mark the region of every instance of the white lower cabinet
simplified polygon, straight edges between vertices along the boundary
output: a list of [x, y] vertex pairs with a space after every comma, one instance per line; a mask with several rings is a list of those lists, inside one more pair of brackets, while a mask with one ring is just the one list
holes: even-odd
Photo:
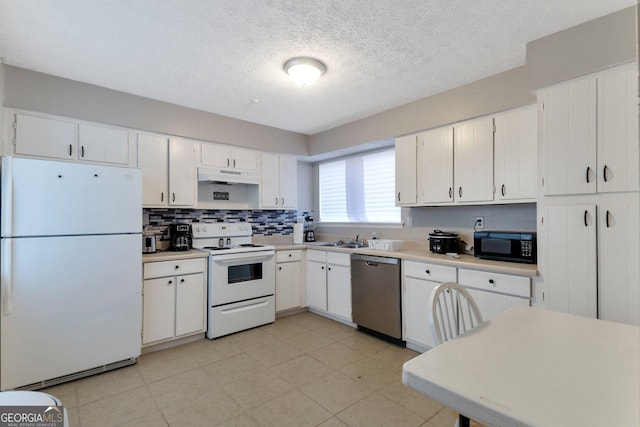
[[640, 268], [638, 261], [640, 252], [638, 240], [639, 224], [638, 202], [633, 200], [638, 194], [628, 194], [608, 198], [597, 204], [561, 204], [542, 208], [543, 220], [540, 226], [545, 260], [542, 266], [545, 286], [545, 306], [552, 310], [625, 323], [640, 325]]
[[430, 326], [431, 309], [429, 303], [431, 293], [435, 287], [444, 282], [456, 282], [456, 268], [406, 260], [403, 265], [404, 277], [404, 299], [403, 304], [404, 338], [408, 346], [421, 350], [426, 350], [426, 347], [432, 348], [438, 345]]
[[206, 328], [206, 305], [207, 297], [206, 258], [195, 258], [172, 261], [148, 262], [144, 264], [142, 347], [205, 332]]
[[276, 311], [277, 312], [298, 308], [304, 306], [304, 286], [302, 274], [302, 250], [285, 250], [276, 252], [276, 293], [275, 297]]
[[315, 250], [307, 250], [306, 268], [307, 302], [308, 306], [346, 321], [351, 322], [352, 318], [351, 307], [351, 281], [350, 254]]
[[415, 261], [403, 261], [404, 289], [403, 311], [404, 337], [408, 347], [418, 351], [425, 351], [438, 345], [432, 331], [430, 320], [432, 316], [432, 312], [429, 302], [431, 293], [435, 287], [445, 282], [456, 282], [462, 284], [471, 293], [479, 307], [484, 320], [489, 320], [509, 308], [518, 305], [529, 305], [531, 296], [531, 279], [526, 277], [472, 270]]
[[517, 276], [473, 270], [458, 269], [458, 283], [465, 286], [476, 302], [480, 310], [484, 321], [489, 320], [510, 308], [517, 305], [529, 306], [531, 295], [531, 279], [528, 277]]

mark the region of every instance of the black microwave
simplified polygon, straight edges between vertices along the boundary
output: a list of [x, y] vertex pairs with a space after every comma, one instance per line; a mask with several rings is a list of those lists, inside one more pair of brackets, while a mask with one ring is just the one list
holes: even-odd
[[474, 233], [474, 256], [485, 259], [516, 262], [534, 264], [537, 262], [537, 245], [535, 232], [484, 231], [478, 231]]

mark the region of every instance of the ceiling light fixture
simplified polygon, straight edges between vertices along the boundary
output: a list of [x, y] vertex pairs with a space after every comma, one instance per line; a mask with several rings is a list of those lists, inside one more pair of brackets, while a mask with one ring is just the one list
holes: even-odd
[[321, 62], [312, 58], [293, 58], [284, 63], [284, 70], [295, 82], [304, 86], [308, 86], [314, 84], [320, 76], [326, 72], [326, 66]]

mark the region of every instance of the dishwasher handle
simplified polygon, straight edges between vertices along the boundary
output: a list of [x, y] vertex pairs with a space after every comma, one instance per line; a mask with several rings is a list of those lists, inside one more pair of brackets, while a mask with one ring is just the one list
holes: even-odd
[[351, 261], [365, 261], [367, 265], [388, 264], [395, 265], [399, 263], [399, 259], [395, 258], [375, 256], [370, 255], [358, 254], [351, 254]]

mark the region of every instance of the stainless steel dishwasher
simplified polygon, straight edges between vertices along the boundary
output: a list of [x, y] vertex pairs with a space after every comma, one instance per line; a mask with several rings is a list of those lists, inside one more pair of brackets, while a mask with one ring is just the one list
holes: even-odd
[[382, 334], [385, 338], [402, 345], [401, 298], [401, 285], [400, 260], [395, 258], [355, 254], [351, 254], [352, 298], [352, 312], [353, 322], [357, 324], [359, 329], [377, 335]]

